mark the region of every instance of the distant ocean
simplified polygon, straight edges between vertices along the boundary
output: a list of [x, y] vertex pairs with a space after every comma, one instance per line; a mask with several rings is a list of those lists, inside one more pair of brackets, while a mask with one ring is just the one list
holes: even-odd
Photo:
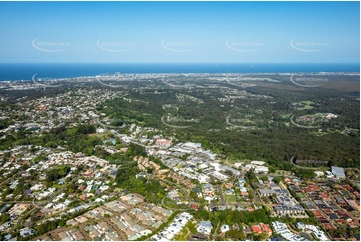
[[83, 76], [93, 76], [99, 74], [120, 72], [121, 73], [209, 73], [273, 73], [324, 72], [360, 72], [360, 65], [356, 63], [348, 64], [263, 64], [252, 63], [248, 64], [216, 64], [212, 63], [208, 64], [180, 64], [176, 63], [170, 64], [129, 64], [113, 63], [115, 64], [103, 63], [99, 64], [93, 63], [86, 63], [82, 64], [76, 63], [48, 63], [44, 64], [34, 63], [0, 63], [0, 81], [25, 80], [30, 80], [34, 74], [37, 74], [37, 78], [67, 78]]

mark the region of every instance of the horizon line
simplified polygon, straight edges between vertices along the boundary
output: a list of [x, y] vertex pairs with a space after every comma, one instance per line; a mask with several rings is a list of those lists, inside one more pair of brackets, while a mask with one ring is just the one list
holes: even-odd
[[361, 62], [290, 62], [238, 62], [1, 62], [0, 60], [0, 64], [359, 64], [359, 66]]

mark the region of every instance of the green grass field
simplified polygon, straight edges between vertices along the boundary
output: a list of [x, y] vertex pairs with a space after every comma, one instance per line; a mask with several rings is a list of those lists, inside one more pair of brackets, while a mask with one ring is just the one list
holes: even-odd
[[228, 203], [233, 203], [237, 202], [236, 199], [236, 195], [225, 195], [225, 199], [227, 202]]
[[291, 117], [290, 116], [292, 115], [290, 114], [284, 114], [280, 116], [284, 119]]
[[57, 184], [53, 184], [53, 186], [51, 187], [59, 189], [63, 187], [64, 185]]
[[306, 197], [307, 196], [303, 193], [297, 193], [298, 196], [302, 199]]
[[315, 107], [311, 106], [315, 103], [314, 102], [307, 100], [305, 101], [301, 101], [297, 103], [292, 103], [292, 105], [296, 106], [296, 109], [299, 110], [312, 109]]
[[315, 103], [313, 102], [308, 100], [307, 101], [303, 101], [299, 102], [302, 103], [302, 104], [310, 106], [311, 105]]

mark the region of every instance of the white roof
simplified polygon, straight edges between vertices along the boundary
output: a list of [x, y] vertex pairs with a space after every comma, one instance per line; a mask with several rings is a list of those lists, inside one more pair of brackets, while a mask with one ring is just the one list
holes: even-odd
[[331, 170], [333, 174], [337, 177], [346, 178], [345, 171], [344, 173], [344, 168], [339, 167], [331, 166]]
[[221, 232], [226, 232], [230, 230], [230, 229], [229, 225], [225, 224], [221, 226]]

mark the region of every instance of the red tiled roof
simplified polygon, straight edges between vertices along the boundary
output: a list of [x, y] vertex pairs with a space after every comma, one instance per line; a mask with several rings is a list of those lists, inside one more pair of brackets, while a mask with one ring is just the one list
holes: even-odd
[[263, 229], [261, 230], [270, 234], [272, 234], [272, 231], [270, 227], [266, 224], [261, 223], [260, 226], [260, 228]]
[[251, 226], [252, 232], [261, 234], [262, 232], [261, 228], [258, 226], [253, 225]]
[[323, 227], [324, 225], [325, 229], [330, 230], [335, 230], [335, 228], [329, 223], [323, 223]]
[[191, 206], [190, 207], [195, 210], [199, 210], [197, 209], [200, 207], [195, 204], [191, 204]]
[[320, 212], [316, 210], [312, 210], [312, 213], [315, 215], [313, 216], [319, 217], [317, 216], [322, 216]]

